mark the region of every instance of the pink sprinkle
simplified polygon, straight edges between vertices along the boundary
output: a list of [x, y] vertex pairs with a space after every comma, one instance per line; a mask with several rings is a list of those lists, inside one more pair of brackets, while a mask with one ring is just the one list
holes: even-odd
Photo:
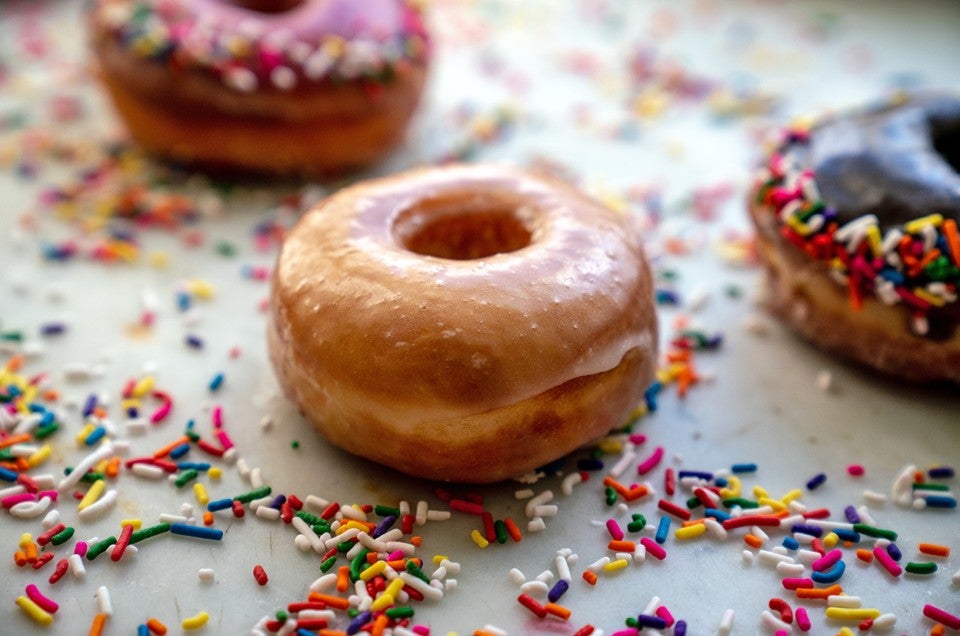
[[75, 544], [74, 553], [82, 557], [85, 556], [88, 548], [88, 544], [84, 541], [80, 540]]
[[4, 508], [8, 509], [20, 503], [36, 501], [36, 497], [33, 493], [26, 492], [22, 493], [14, 494], [3, 498], [0, 502]]
[[930, 604], [926, 604], [923, 609], [924, 616], [930, 619], [946, 626], [954, 630], [960, 630], [960, 616], [953, 615], [946, 611]]
[[669, 610], [664, 606], [660, 604], [655, 611], [657, 616], [664, 620], [666, 627], [670, 627], [674, 624], [675, 620]]
[[411, 630], [420, 636], [429, 636], [430, 632], [429, 628], [423, 625], [415, 625], [409, 629]]
[[875, 557], [888, 572], [892, 576], [897, 577], [901, 575], [902, 569], [883, 547], [879, 546], [874, 546], [873, 553]]
[[162, 401], [163, 402], [159, 408], [150, 416], [150, 422], [153, 424], [157, 424], [167, 417], [172, 409], [173, 403], [172, 398], [165, 393], [158, 391], [154, 391], [152, 394], [153, 397]]
[[642, 537], [640, 540], [641, 544], [645, 547], [647, 553], [653, 556], [659, 560], [664, 560], [666, 556], [666, 552], [664, 548], [648, 537]]
[[225, 451], [226, 451], [234, 447], [234, 443], [228, 434], [222, 428], [218, 428], [215, 433], [218, 440]]
[[814, 587], [814, 581], [809, 578], [783, 578], [782, 583], [783, 587], [788, 590], [794, 590], [802, 588], [810, 588]]
[[222, 427], [223, 423], [222, 414], [222, 407], [218, 405], [213, 408], [212, 413], [212, 423], [214, 427], [218, 429]]
[[612, 539], [618, 541], [622, 540], [625, 536], [623, 530], [615, 519], [611, 518], [606, 521], [606, 527]]
[[662, 459], [664, 452], [664, 448], [658, 446], [650, 456], [638, 465], [637, 471], [639, 475], [643, 475], [647, 473], [657, 466]]
[[827, 553], [823, 556], [815, 560], [811, 563], [811, 567], [814, 571], [821, 572], [830, 568], [838, 562], [842, 557], [842, 552], [838, 549], [834, 549]]
[[852, 464], [847, 466], [847, 470], [848, 474], [854, 477], [860, 477], [865, 474], [865, 470], [863, 466], [859, 464]]
[[26, 586], [25, 590], [27, 597], [31, 599], [38, 606], [47, 612], [54, 613], [59, 609], [59, 605], [56, 602], [42, 594], [35, 584], [30, 583]]
[[808, 632], [812, 625], [806, 609], [802, 607], [798, 607], [795, 612], [794, 618], [799, 629], [803, 632]]
[[641, 445], [646, 442], [647, 438], [644, 434], [636, 433], [631, 433], [628, 438], [631, 443], [635, 445]]

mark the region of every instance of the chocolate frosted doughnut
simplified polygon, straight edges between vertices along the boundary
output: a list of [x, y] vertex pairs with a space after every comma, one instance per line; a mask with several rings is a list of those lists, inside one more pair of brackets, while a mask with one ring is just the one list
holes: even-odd
[[798, 332], [820, 346], [891, 375], [914, 381], [960, 381], [960, 306], [957, 301], [960, 270], [960, 98], [947, 94], [903, 96], [859, 110], [825, 117], [808, 127], [796, 126], [783, 131], [754, 182], [749, 208], [757, 231], [758, 255], [768, 271], [769, 306]]

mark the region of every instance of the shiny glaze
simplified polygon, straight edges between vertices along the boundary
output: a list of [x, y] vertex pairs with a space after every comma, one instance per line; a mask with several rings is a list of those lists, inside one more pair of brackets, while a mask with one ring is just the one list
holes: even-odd
[[[572, 379], [614, 369], [633, 348], [653, 356], [656, 349], [656, 326], [651, 302], [652, 288], [639, 234], [626, 216], [619, 215], [567, 186], [492, 166], [456, 166], [426, 170], [343, 190], [305, 216], [287, 238], [275, 270], [273, 313], [280, 339], [296, 344], [298, 357], [320, 366], [318, 382], [325, 384], [333, 401], [340, 385], [370, 390], [372, 411], [382, 407], [392, 420], [418, 420], [480, 413], [522, 401]], [[466, 261], [414, 254], [398, 240], [397, 220], [414, 208], [425, 214], [451, 212], [466, 214], [511, 209], [530, 233], [530, 244], [518, 249]]]
[[817, 186], [825, 202], [836, 211], [838, 221], [844, 223], [866, 214], [876, 214], [881, 228], [904, 223], [936, 212], [947, 218], [960, 219], [960, 98], [947, 95], [924, 95], [911, 98], [904, 103], [885, 104], [827, 119], [811, 129], [809, 149], [805, 161], [814, 172]]

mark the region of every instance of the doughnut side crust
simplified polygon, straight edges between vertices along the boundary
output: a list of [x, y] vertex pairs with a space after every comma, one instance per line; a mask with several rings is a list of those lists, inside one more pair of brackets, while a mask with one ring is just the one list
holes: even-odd
[[[409, 173], [342, 190], [305, 216], [286, 241], [275, 270], [268, 341], [275, 370], [286, 392], [329, 439], [353, 452], [418, 475], [461, 481], [494, 481], [527, 472], [622, 424], [653, 378], [657, 341], [650, 275], [638, 236], [624, 218], [565, 185], [485, 166], [457, 166]], [[455, 260], [417, 254], [402, 246], [402, 219], [488, 212], [509, 210], [531, 230], [531, 244], [515, 251], [475, 259]]]
[[107, 37], [93, 38], [93, 46], [98, 62], [98, 72], [131, 136], [151, 153], [187, 164], [279, 174], [329, 174], [370, 165], [402, 142], [407, 125], [416, 110], [426, 79], [426, 67], [411, 64], [398, 66], [390, 82], [371, 92], [359, 82], [330, 83], [302, 86], [288, 92], [276, 89], [241, 93], [223, 86], [220, 80], [197, 71], [174, 74], [155, 64], [134, 58]]
[[889, 306], [872, 297], [863, 297], [860, 310], [854, 310], [844, 289], [830, 278], [827, 267], [809, 258], [779, 235], [775, 214], [770, 208], [755, 203], [758, 194], [754, 191], [750, 197], [749, 211], [757, 231], [756, 244], [759, 258], [765, 269], [766, 296], [764, 300], [770, 310], [804, 338], [823, 350], [865, 366], [885, 375], [915, 382], [947, 382], [960, 383], [960, 329], [947, 339], [934, 340], [913, 334], [908, 325], [909, 316], [902, 306]]

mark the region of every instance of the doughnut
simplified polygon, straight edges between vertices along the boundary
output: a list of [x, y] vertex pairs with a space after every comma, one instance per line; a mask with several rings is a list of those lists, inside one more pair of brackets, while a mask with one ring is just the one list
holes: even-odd
[[494, 165], [453, 165], [420, 169], [359, 183], [336, 192], [305, 214], [285, 238], [273, 274], [267, 335], [269, 356], [283, 392], [333, 445], [420, 478], [466, 483], [487, 483], [522, 476], [625, 424], [654, 379], [658, 340], [651, 278], [639, 234], [629, 217], [612, 211], [563, 182]]
[[103, 84], [131, 137], [149, 152], [179, 164], [221, 172], [308, 176], [335, 175], [373, 164], [400, 143], [421, 96], [429, 62], [429, 42], [419, 10], [405, 0], [94, 0], [88, 15], [91, 46]]
[[932, 92], [898, 95], [860, 108], [832, 114], [782, 130], [754, 180], [748, 208], [756, 231], [757, 254], [766, 274], [767, 301], [772, 311], [803, 337], [823, 349], [885, 375], [908, 382], [960, 383], [960, 304], [957, 299], [960, 271], [960, 99], [952, 95]]

